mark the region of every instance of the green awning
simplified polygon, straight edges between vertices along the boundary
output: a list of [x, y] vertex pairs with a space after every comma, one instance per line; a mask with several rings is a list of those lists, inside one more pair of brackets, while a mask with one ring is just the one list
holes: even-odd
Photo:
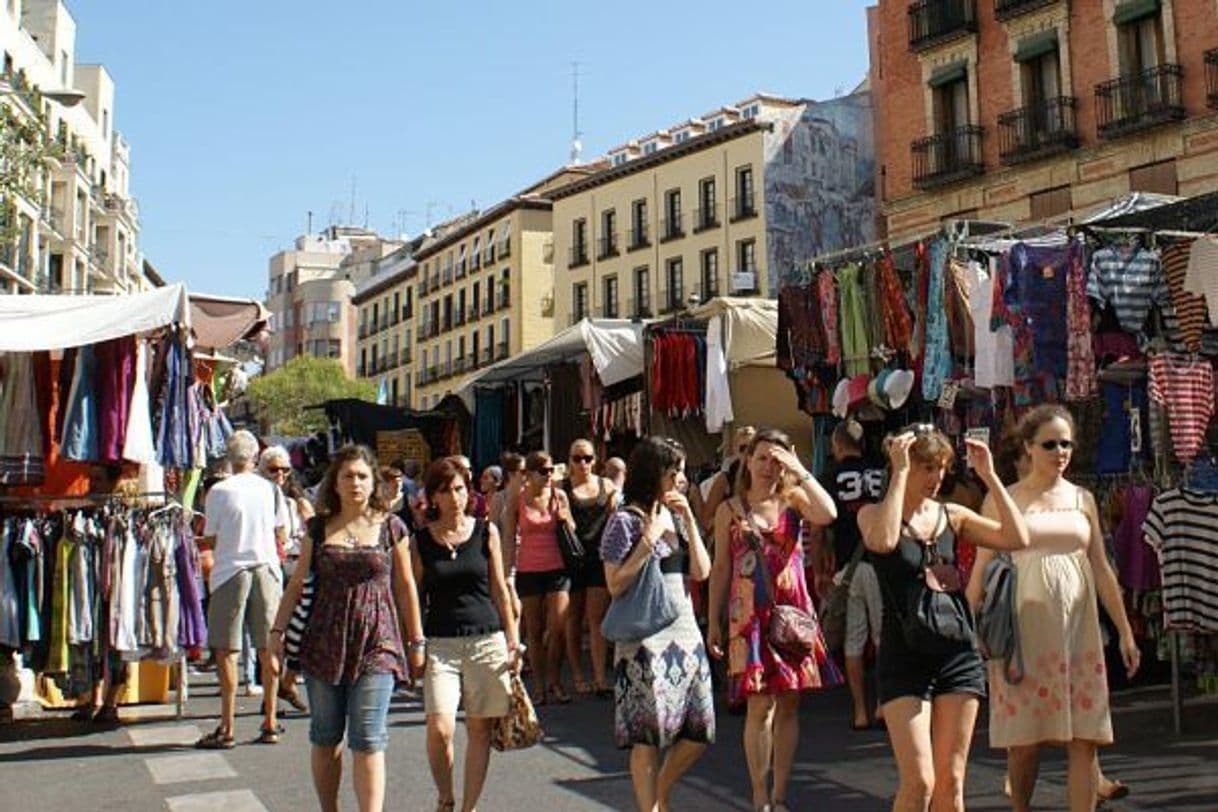
[[967, 75], [967, 62], [960, 61], [943, 67], [933, 72], [929, 80], [929, 87], [936, 88], [965, 79]]
[[1128, 0], [1119, 4], [1114, 11], [1113, 22], [1118, 25], [1126, 24], [1158, 13], [1160, 6], [1159, 0]]
[[1019, 40], [1014, 57], [1016, 62], [1025, 62], [1055, 51], [1058, 49], [1057, 31], [1053, 30], [1044, 32]]

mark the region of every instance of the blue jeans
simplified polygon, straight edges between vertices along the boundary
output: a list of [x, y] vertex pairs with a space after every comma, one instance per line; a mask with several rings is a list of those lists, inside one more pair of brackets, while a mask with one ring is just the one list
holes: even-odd
[[395, 686], [393, 674], [364, 674], [353, 684], [345, 681], [335, 686], [306, 674], [306, 685], [310, 710], [309, 740], [315, 746], [333, 747], [342, 742], [345, 728], [349, 748], [354, 751], [373, 753], [385, 750], [388, 744], [387, 717], [391, 696]]

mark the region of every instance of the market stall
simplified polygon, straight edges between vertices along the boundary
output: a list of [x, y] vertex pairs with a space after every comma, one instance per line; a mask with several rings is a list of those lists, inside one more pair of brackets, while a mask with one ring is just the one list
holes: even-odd
[[[932, 421], [960, 443], [967, 428], [985, 428], [995, 448], [1021, 414], [1038, 403], [1063, 402], [1079, 426], [1070, 477], [1091, 489], [1100, 505], [1120, 582], [1149, 664], [1143, 679], [1165, 678], [1170, 660], [1178, 697], [1182, 670], [1192, 671], [1202, 689], [1213, 691], [1218, 678], [1218, 612], [1196, 610], [1196, 606], [1218, 607], [1218, 569], [1196, 565], [1198, 560], [1218, 560], [1218, 426], [1215, 422], [1215, 362], [1218, 352], [1218, 278], [1218, 194], [1180, 201], [1128, 199], [1084, 221], [977, 235], [960, 228], [929, 236], [898, 252], [880, 246], [820, 259], [793, 276], [779, 295], [778, 363], [786, 372], [800, 407], [826, 428], [848, 413], [873, 424], [872, 438], [913, 419]], [[884, 395], [898, 378], [913, 385], [901, 407]]]

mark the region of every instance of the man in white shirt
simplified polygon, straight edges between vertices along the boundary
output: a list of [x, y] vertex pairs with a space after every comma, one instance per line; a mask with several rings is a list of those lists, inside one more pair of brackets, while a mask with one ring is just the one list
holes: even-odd
[[254, 643], [262, 662], [265, 718], [258, 742], [277, 743], [279, 731], [277, 720], [277, 676], [273, 659], [269, 654], [269, 634], [282, 594], [282, 572], [278, 552], [286, 544], [287, 506], [275, 485], [254, 471], [259, 451], [257, 439], [248, 431], [236, 431], [227, 442], [227, 456], [234, 474], [213, 486], [206, 496], [204, 546], [214, 549], [214, 563], [209, 579], [208, 642], [214, 653], [221, 690], [221, 722], [214, 732], [202, 738], [196, 746], [206, 749], [230, 749], [235, 743], [233, 733], [237, 684], [237, 659], [242, 643], [242, 632], [247, 616]]

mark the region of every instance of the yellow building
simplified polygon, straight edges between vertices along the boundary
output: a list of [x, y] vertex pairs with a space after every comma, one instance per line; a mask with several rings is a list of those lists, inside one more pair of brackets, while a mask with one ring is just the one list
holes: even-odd
[[608, 168], [552, 192], [555, 254], [555, 322], [562, 329], [588, 315], [600, 318], [645, 318], [685, 309], [695, 297], [701, 302], [720, 295], [775, 295], [781, 277], [820, 253], [869, 241], [874, 233], [870, 99], [866, 90], [825, 102], [788, 99], [760, 94], [610, 150]]
[[358, 315], [355, 375], [360, 378], [373, 380], [379, 387], [383, 383], [388, 405], [409, 407], [412, 403], [414, 360], [413, 350], [414, 300], [418, 265], [412, 253], [423, 242], [416, 239], [376, 262], [373, 276], [358, 286], [350, 300]]

